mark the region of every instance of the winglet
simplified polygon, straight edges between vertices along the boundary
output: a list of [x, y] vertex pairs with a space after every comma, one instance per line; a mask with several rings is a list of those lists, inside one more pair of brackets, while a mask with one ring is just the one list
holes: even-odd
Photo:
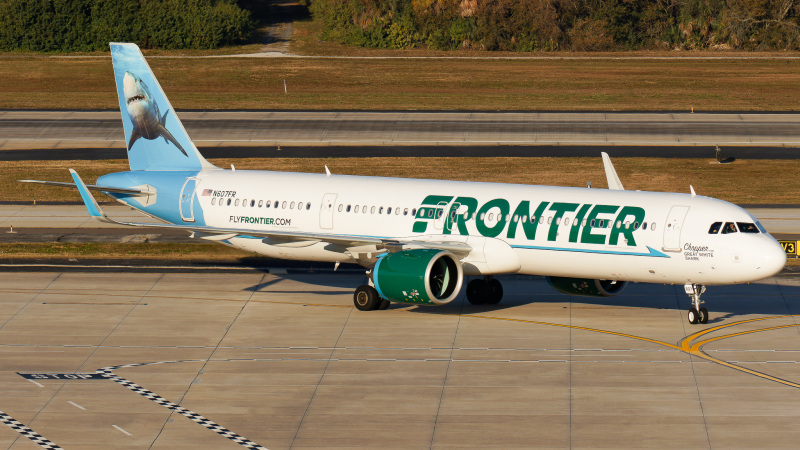
[[616, 172], [608, 154], [606, 152], [602, 152], [601, 154], [607, 179], [608, 188], [612, 190], [625, 190]]
[[112, 222], [102, 210], [84, 183], [75, 170], [69, 169], [72, 177], [84, 203], [90, 215], [95, 218], [103, 222]]

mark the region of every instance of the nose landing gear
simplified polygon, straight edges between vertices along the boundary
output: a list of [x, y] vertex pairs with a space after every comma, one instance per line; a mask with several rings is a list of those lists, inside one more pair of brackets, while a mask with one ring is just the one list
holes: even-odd
[[691, 296], [692, 306], [688, 312], [687, 317], [690, 324], [695, 324], [699, 323], [704, 324], [708, 323], [709, 317], [708, 309], [700, 306], [704, 303], [701, 299], [701, 295], [706, 291], [706, 287], [704, 285], [694, 284], [686, 284], [684, 287], [687, 294]]

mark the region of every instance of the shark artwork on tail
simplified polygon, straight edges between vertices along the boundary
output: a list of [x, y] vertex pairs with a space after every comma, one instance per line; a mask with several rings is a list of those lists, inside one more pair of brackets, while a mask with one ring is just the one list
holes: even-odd
[[132, 131], [127, 144], [128, 151], [130, 151], [134, 143], [140, 138], [152, 140], [162, 137], [165, 142], [170, 142], [186, 156], [188, 155], [181, 145], [170, 132], [165, 125], [169, 109], [163, 115], [160, 115], [158, 104], [152, 96], [146, 84], [138, 77], [130, 72], [125, 72], [123, 79], [123, 90], [126, 102], [127, 111], [132, 123]]

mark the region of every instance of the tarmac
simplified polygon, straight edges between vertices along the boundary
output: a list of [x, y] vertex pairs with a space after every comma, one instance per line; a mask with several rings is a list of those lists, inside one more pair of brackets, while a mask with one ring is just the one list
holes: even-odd
[[387, 311], [361, 312], [352, 307], [352, 290], [364, 277], [350, 273], [267, 273], [233, 274], [97, 273], [89, 272], [0, 273], [0, 421], [0, 448], [156, 448], [479, 448], [795, 448], [800, 439], [800, 336], [797, 320], [800, 313], [800, 280], [795, 276], [779, 276], [757, 284], [710, 288], [704, 298], [712, 314], [709, 325], [688, 325], [685, 316], [690, 303], [681, 286], [634, 284], [617, 298], [589, 299], [555, 294], [540, 277], [502, 276], [506, 294], [501, 306], [471, 306], [461, 296], [444, 307], [391, 306]]

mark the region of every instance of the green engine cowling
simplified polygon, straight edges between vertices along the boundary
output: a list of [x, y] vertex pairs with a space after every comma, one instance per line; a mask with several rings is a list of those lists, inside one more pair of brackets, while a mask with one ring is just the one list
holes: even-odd
[[622, 281], [588, 279], [584, 279], [557, 277], [546, 277], [548, 284], [556, 290], [566, 294], [593, 297], [608, 297], [620, 294], [626, 286], [628, 282]]
[[378, 260], [373, 269], [373, 279], [374, 285], [380, 296], [394, 302], [411, 304], [438, 305], [446, 304], [454, 300], [459, 293], [463, 282], [463, 270], [460, 262], [451, 252], [434, 249], [413, 249], [383, 255]]

